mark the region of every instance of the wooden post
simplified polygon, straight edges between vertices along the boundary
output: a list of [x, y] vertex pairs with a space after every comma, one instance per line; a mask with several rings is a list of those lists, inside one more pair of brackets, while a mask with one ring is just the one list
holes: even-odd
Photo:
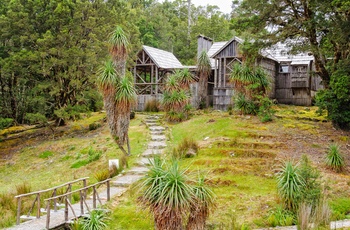
[[107, 184], [107, 201], [110, 201], [110, 182], [108, 179]]
[[50, 200], [47, 201], [47, 206], [46, 211], [47, 209], [46, 222], [46, 229], [51, 229], [49, 228], [50, 222], [50, 211], [51, 213], [50, 208]]
[[93, 209], [96, 209], [96, 188], [97, 187], [93, 186]]
[[[69, 184], [68, 187], [68, 192], [71, 192], [72, 184]], [[67, 198], [69, 199], [69, 202], [71, 202], [72, 196], [73, 195], [69, 195]]]
[[158, 80], [159, 76], [159, 70], [157, 66], [155, 66], [156, 73], [155, 74], [155, 85], [156, 83], [155, 89], [156, 93], [155, 91], [155, 95], [158, 95], [158, 91], [159, 79]]
[[222, 65], [221, 61], [221, 57], [218, 61], [219, 66], [218, 69], [218, 87], [221, 87], [221, 75], [222, 74], [221, 67], [221, 63]]
[[65, 217], [65, 221], [68, 221], [68, 211], [69, 213], [68, 206], [68, 198], [69, 197], [65, 196], [65, 211], [64, 209]]
[[20, 220], [21, 208], [21, 197], [18, 197], [17, 200], [17, 217], [16, 224], [19, 225], [20, 224]]
[[224, 58], [224, 62], [223, 73], [223, 83], [224, 85], [222, 86], [226, 87], [226, 58]]
[[41, 210], [40, 211], [41, 207], [40, 198], [40, 193], [38, 193], [37, 196], [37, 213], [36, 218], [39, 219], [40, 218]]
[[[86, 188], [87, 184], [86, 178], [85, 180], [84, 178], [83, 183], [84, 189], [85, 187]], [[85, 188], [84, 192], [84, 197], [86, 197], [87, 191], [86, 190]]]
[[83, 193], [81, 189], [80, 191], [80, 203], [81, 215], [85, 214], [84, 213], [83, 198], [84, 200], [84, 191]]
[[[54, 201], [54, 211], [57, 212], [57, 199], [55, 198]], [[54, 189], [53, 195], [54, 197], [56, 196], [57, 192], [57, 189]]]
[[217, 73], [218, 75], [217, 71], [218, 72], [217, 68], [218, 69], [217, 61], [218, 63], [218, 61], [215, 57], [214, 61], [215, 59], [215, 63], [214, 76], [214, 89], [218, 86], [217, 83]]

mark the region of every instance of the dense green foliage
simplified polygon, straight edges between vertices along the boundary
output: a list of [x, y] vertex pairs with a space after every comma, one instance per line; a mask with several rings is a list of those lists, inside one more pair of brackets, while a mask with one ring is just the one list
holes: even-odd
[[349, 65], [350, 61], [346, 62], [342, 62], [338, 64], [339, 68], [331, 75], [331, 79], [330, 83], [329, 88], [321, 91], [317, 93], [316, 99], [316, 103], [319, 107], [321, 111], [325, 109], [328, 111], [328, 118], [331, 119], [335, 126], [343, 129], [350, 130], [350, 69]]
[[263, 122], [272, 121], [273, 111], [271, 108], [272, 102], [267, 96], [268, 92], [271, 87], [271, 80], [264, 70], [258, 67], [252, 65], [235, 63], [230, 77], [230, 80], [234, 85], [236, 93], [234, 96], [234, 105], [237, 110], [244, 114], [259, 115], [260, 120]]
[[55, 118], [58, 123], [63, 124], [69, 119], [78, 119], [81, 112], [101, 110], [102, 106], [102, 100], [96, 89], [96, 73], [99, 66], [106, 60], [107, 52], [107, 38], [118, 23], [128, 34], [129, 44], [128, 66], [132, 65], [135, 54], [139, 51], [141, 43], [173, 52], [184, 63], [194, 64], [196, 55], [196, 37], [200, 32], [218, 41], [228, 39], [233, 35], [230, 31], [227, 16], [223, 14], [215, 7], [196, 7], [191, 4], [190, 25], [188, 25], [187, 3], [179, 0], [160, 2], [153, 0], [134, 0], [130, 1], [118, 0], [97, 0], [93, 1], [81, 0], [76, 1], [68, 0], [49, 1], [9, 0], [3, 0], [0, 5], [0, 119], [7, 118], [13, 119], [14, 123], [45, 123], [47, 119]]

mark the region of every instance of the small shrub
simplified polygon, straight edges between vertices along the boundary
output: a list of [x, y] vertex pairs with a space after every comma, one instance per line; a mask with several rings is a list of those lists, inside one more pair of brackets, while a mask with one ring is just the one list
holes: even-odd
[[105, 170], [101, 170], [95, 173], [94, 172], [94, 177], [98, 182], [103, 181], [109, 178], [110, 178], [110, 171], [107, 169], [103, 169]]
[[31, 192], [31, 187], [28, 183], [24, 182], [22, 184], [16, 185], [16, 189], [17, 195], [29, 193]]
[[40, 153], [38, 157], [44, 159], [48, 158], [49, 157], [54, 155], [55, 154], [51, 151], [47, 150], [45, 151], [41, 153]]
[[145, 105], [144, 111], [147, 112], [159, 112], [160, 104], [156, 99], [150, 99], [152, 100], [148, 100]]
[[258, 107], [254, 102], [246, 98], [244, 94], [240, 94], [233, 100], [235, 101], [234, 105], [235, 109], [241, 112], [242, 114], [247, 115], [247, 114], [256, 115], [258, 111], [259, 108]]
[[344, 159], [341, 153], [340, 154], [340, 149], [339, 145], [335, 144], [331, 144], [329, 147], [328, 152], [326, 156], [326, 165], [330, 167], [332, 169], [337, 172], [341, 172], [343, 169], [345, 165]]
[[14, 119], [10, 118], [4, 118], [0, 117], [0, 130], [3, 129], [7, 128], [13, 125]]
[[94, 122], [94, 123], [89, 124], [89, 131], [92, 131], [97, 129], [102, 126], [100, 125], [102, 124], [98, 123]]
[[300, 176], [300, 171], [297, 165], [293, 165], [292, 162], [288, 161], [286, 162], [285, 162], [280, 171], [278, 174], [277, 183], [278, 193], [282, 199], [284, 203], [286, 209], [296, 212], [302, 195], [302, 190], [305, 185], [305, 183], [301, 175]]
[[197, 153], [199, 149], [198, 143], [191, 138], [186, 137], [186, 138], [183, 139], [176, 148], [174, 148], [172, 152], [172, 156], [177, 159], [188, 158], [192, 157], [197, 154]]
[[312, 211], [313, 212], [314, 211], [322, 196], [322, 191], [321, 184], [319, 180], [320, 179], [320, 175], [319, 171], [315, 168], [312, 167], [309, 158], [305, 155], [303, 155], [299, 169], [300, 169], [300, 174], [304, 181], [304, 185], [302, 189], [302, 196], [301, 200], [306, 203], [310, 205], [311, 205]]
[[47, 122], [47, 117], [46, 119], [45, 115], [38, 113], [27, 113], [24, 118], [26, 123], [31, 125], [34, 124], [43, 124]]
[[288, 226], [293, 225], [295, 217], [294, 217], [293, 213], [284, 209], [280, 206], [277, 207], [277, 208], [270, 212], [270, 213], [267, 219], [267, 224], [271, 227], [284, 226]]
[[82, 228], [84, 230], [102, 230], [107, 228], [107, 222], [109, 219], [107, 216], [107, 215], [106, 211], [102, 210], [96, 210], [93, 210], [90, 212], [88, 217], [81, 220]]

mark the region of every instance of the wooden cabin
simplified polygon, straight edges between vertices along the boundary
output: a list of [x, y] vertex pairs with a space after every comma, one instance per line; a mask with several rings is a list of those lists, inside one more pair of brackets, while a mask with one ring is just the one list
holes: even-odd
[[170, 74], [176, 69], [181, 69], [185, 68], [175, 56], [170, 52], [155, 48], [143, 45], [141, 51], [137, 54], [137, 58], [133, 69], [134, 81], [138, 96], [137, 101], [136, 110], [140, 111], [144, 110], [145, 104], [150, 100], [160, 100], [162, 96], [163, 92], [163, 86], [165, 82], [166, 77]]
[[[312, 100], [317, 90], [323, 88], [320, 77], [313, 74], [314, 70], [313, 57], [305, 53], [295, 54], [291, 55], [290, 50], [285, 44], [277, 44], [269, 49], [265, 49], [260, 52], [261, 56], [256, 62], [258, 66], [262, 67], [270, 76], [272, 80], [272, 88], [269, 96], [273, 99], [276, 99], [278, 103], [300, 105], [308, 106], [312, 104]], [[242, 44], [243, 40], [237, 37], [233, 37], [230, 41], [219, 42], [215, 42], [210, 38], [200, 35], [196, 38], [198, 42], [197, 49], [198, 56], [204, 50], [206, 50], [211, 61], [212, 73], [208, 80], [208, 99], [209, 103], [214, 109], [223, 110], [227, 110], [233, 103], [234, 87], [229, 79], [234, 63], [242, 63], [243, 61], [239, 46]], [[172, 73], [176, 69], [190, 68], [195, 75], [196, 67], [183, 66], [175, 56], [170, 52], [147, 46], [143, 46], [141, 51], [138, 53], [133, 70], [135, 84], [138, 95], [138, 103], [135, 109], [139, 111], [143, 110], [147, 101], [153, 99], [160, 100], [163, 92], [163, 87], [166, 77]], [[197, 94], [198, 88], [198, 84], [191, 85], [192, 97], [191, 102], [194, 107], [198, 106]]]
[[[313, 56], [303, 53], [290, 55], [290, 50], [286, 45], [280, 44], [276, 44], [275, 46], [261, 51], [261, 56], [257, 61], [257, 65], [263, 68], [270, 76], [272, 80], [272, 89], [270, 94], [270, 98], [276, 99], [278, 103], [310, 106], [316, 91], [322, 88], [320, 77], [313, 74], [314, 69], [313, 62]], [[239, 48], [243, 41], [239, 38], [235, 37], [227, 42], [218, 49], [218, 45], [224, 43], [217, 43], [216, 52], [209, 55], [214, 61], [215, 65], [213, 99], [213, 105], [214, 109], [225, 110], [232, 105], [232, 97], [234, 93], [234, 87], [229, 81], [229, 77], [232, 71], [232, 67], [235, 62], [242, 63], [242, 57]], [[197, 42], [201, 43], [203, 38], [199, 37]]]

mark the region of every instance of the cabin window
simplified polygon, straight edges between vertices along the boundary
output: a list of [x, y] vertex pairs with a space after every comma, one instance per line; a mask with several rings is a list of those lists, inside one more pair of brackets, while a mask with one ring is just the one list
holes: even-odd
[[281, 65], [280, 68], [280, 73], [289, 73], [289, 66], [287, 65]]

